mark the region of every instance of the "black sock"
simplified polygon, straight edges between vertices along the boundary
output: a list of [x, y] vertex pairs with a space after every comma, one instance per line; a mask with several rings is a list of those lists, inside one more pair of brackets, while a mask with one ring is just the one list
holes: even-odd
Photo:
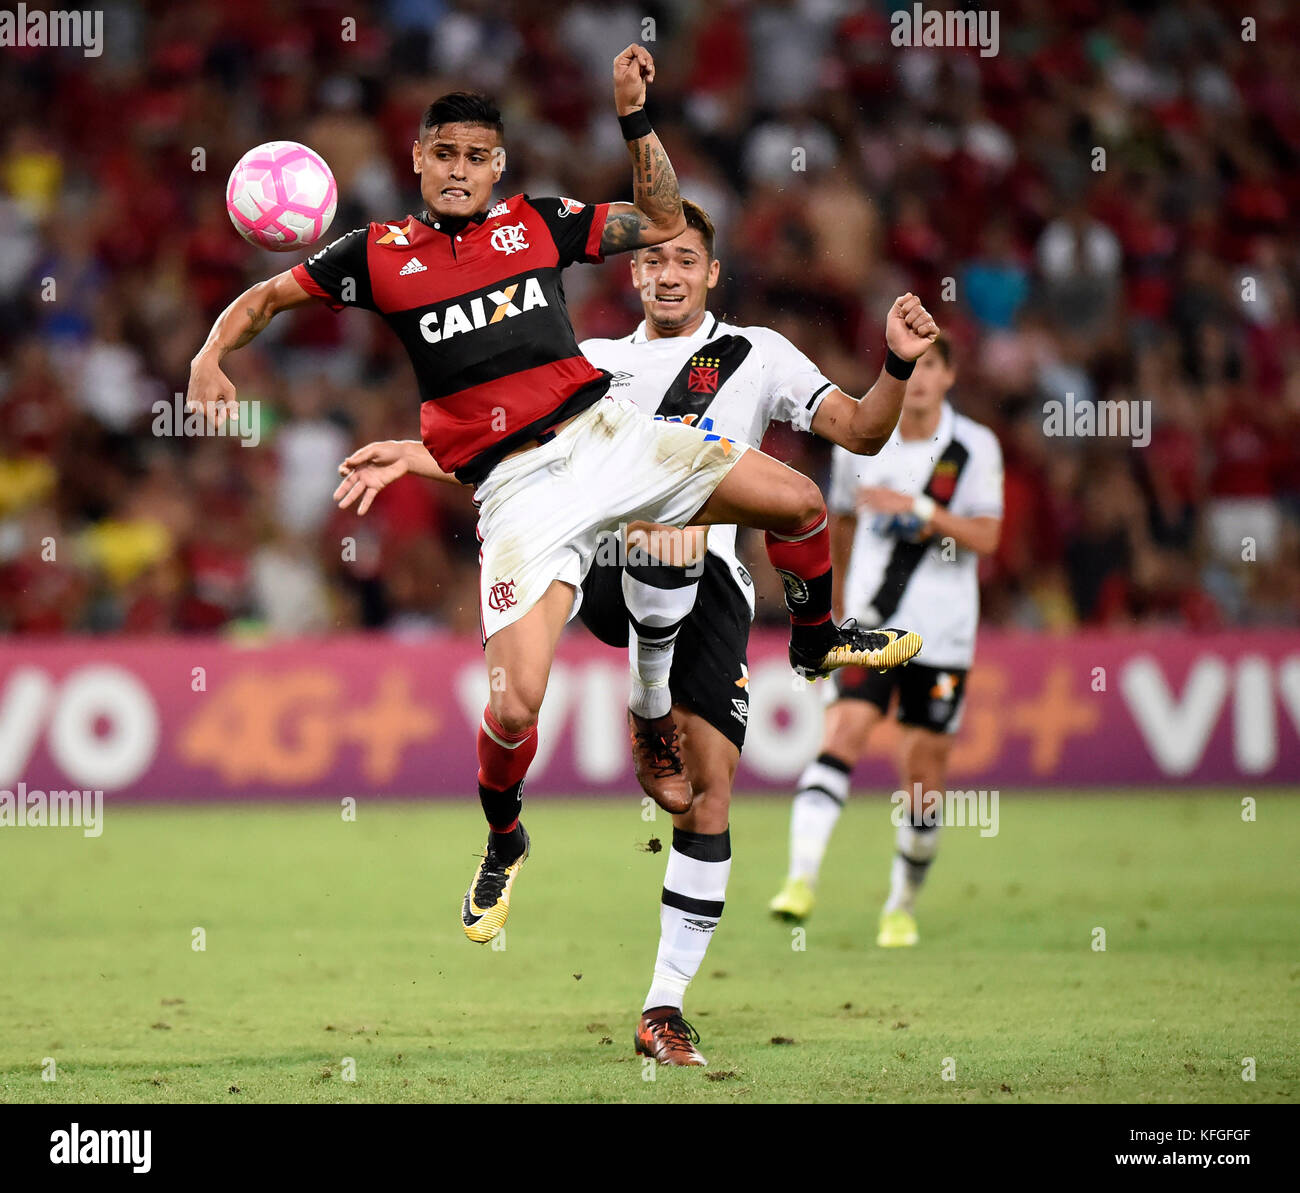
[[498, 790], [479, 785], [479, 798], [485, 816], [492, 831], [500, 835], [508, 835], [510, 831], [516, 827], [522, 806], [522, 795], [524, 779], [504, 790]]
[[509, 832], [503, 833], [498, 832], [494, 829], [490, 831], [489, 845], [494, 854], [507, 864], [511, 863], [523, 853], [525, 845], [522, 824], [517, 821]]

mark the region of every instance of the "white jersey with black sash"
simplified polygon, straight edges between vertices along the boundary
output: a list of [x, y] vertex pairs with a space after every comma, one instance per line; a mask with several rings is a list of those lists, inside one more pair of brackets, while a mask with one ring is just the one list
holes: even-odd
[[916, 544], [879, 531], [885, 519], [857, 507], [857, 491], [864, 486], [882, 486], [913, 497], [925, 493], [958, 517], [1003, 516], [1003, 471], [1000, 447], [992, 430], [958, 413], [945, 401], [934, 437], [922, 440], [902, 439], [897, 429], [877, 456], [857, 456], [837, 447], [834, 454], [828, 505], [832, 513], [857, 515], [858, 520], [846, 584], [844, 613], [871, 627], [890, 625], [918, 631], [925, 643], [916, 661], [937, 667], [968, 668], [973, 659], [979, 612], [978, 555], [934, 535]]
[[[715, 436], [758, 447], [771, 421], [788, 421], [801, 430], [809, 430], [818, 406], [833, 386], [809, 359], [784, 337], [770, 328], [729, 326], [707, 312], [699, 329], [691, 336], [648, 339], [643, 321], [631, 335], [618, 339], [587, 339], [579, 348], [592, 364], [611, 373], [609, 396], [630, 399], [652, 416], [689, 422]], [[753, 584], [735, 555], [736, 526], [715, 524], [709, 530], [708, 549], [726, 562], [753, 613]]]

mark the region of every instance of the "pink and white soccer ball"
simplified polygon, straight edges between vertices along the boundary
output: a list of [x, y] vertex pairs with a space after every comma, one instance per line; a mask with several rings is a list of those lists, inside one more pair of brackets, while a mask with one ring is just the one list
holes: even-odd
[[337, 207], [337, 187], [333, 174], [321, 156], [308, 147], [294, 141], [271, 141], [249, 150], [234, 167], [227, 183], [226, 204], [228, 213], [238, 233], [250, 243], [272, 251], [290, 251], [305, 248], [320, 239], [332, 221]]

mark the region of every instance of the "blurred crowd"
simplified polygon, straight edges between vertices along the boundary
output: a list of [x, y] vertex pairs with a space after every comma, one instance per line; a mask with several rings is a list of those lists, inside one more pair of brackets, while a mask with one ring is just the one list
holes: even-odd
[[[418, 438], [418, 397], [399, 343], [373, 315], [309, 307], [282, 317], [225, 365], [242, 398], [258, 401], [257, 441], [160, 433], [154, 405], [185, 391], [189, 362], [219, 311], [247, 285], [302, 259], [254, 250], [237, 237], [223, 208], [225, 176], [242, 152], [265, 139], [303, 140], [331, 163], [342, 194], [333, 234], [419, 209], [409, 150], [423, 109], [437, 94], [463, 86], [488, 91], [504, 110], [509, 170], [499, 193], [630, 199], [630, 168], [612, 109], [610, 61], [630, 41], [644, 41], [658, 60], [649, 108], [687, 195], [712, 212], [724, 271], [713, 309], [732, 322], [777, 327], [849, 393], [865, 392], [883, 363], [883, 315], [897, 293], [918, 292], [955, 342], [957, 408], [997, 430], [1007, 463], [1002, 545], [982, 569], [986, 623], [1019, 627], [1300, 625], [1300, 237], [1300, 20], [1286, 0], [1121, 4], [1087, 0], [999, 3], [999, 52], [891, 45], [890, 5], [807, 0], [632, 3], [552, 0], [240, 0], [182, 5], [107, 3], [103, 54], [11, 48], [0, 51], [0, 100], [7, 115], [0, 150], [0, 630], [8, 633], [317, 632], [357, 627], [477, 629], [476, 543], [469, 491], [404, 478], [361, 520], [332, 508], [336, 465], [351, 447], [375, 438]], [[568, 271], [565, 282], [578, 338], [627, 334], [641, 317], [624, 259]], [[1152, 413], [1151, 441], [1045, 435], [1044, 404], [1071, 395], [1076, 404], [1136, 400]], [[766, 447], [824, 482], [829, 450], [813, 437], [774, 427]], [[763, 617], [782, 618], [779, 590], [757, 550]]]

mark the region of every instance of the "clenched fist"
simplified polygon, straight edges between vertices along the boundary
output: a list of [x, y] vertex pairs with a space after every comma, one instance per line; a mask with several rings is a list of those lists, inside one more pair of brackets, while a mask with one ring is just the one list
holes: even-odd
[[938, 336], [940, 330], [936, 322], [914, 294], [908, 293], [895, 300], [887, 318], [886, 341], [888, 346], [897, 356], [906, 361], [915, 361], [926, 351]]
[[647, 84], [653, 82], [655, 69], [653, 57], [643, 46], [634, 43], [630, 45], [617, 56], [613, 64], [613, 73], [616, 109], [620, 117], [642, 108], [645, 104]]

